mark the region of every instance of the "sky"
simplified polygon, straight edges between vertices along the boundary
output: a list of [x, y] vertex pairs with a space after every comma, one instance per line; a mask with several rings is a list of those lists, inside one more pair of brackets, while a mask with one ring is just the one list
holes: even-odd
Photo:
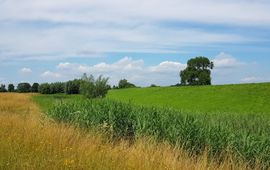
[[179, 71], [185, 69], [188, 59], [198, 56], [206, 56], [216, 65], [212, 71], [212, 84], [227, 84], [265, 82], [270, 82], [270, 0], [264, 0], [171, 0], [116, 0], [112, 1], [96, 0], [0, 0], [0, 84], [27, 82], [49, 82], [64, 81], [81, 77], [84, 72], [95, 76], [102, 75], [110, 78], [110, 84], [114, 85], [121, 79], [125, 78], [138, 86], [147, 86], [154, 84], [165, 86], [180, 83]]

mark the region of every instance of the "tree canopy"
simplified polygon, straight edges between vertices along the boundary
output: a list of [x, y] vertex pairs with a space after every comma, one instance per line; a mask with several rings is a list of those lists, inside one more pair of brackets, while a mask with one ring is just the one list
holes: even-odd
[[4, 84], [1, 84], [0, 87], [0, 92], [7, 92], [6, 88]]
[[208, 58], [204, 57], [197, 57], [190, 59], [187, 64], [187, 68], [184, 70], [180, 72], [181, 82], [182, 85], [211, 85], [211, 69], [213, 69], [214, 65]]
[[38, 91], [39, 85], [38, 83], [33, 83], [32, 88], [31, 86], [31, 91], [35, 93], [39, 92]]
[[19, 83], [17, 87], [17, 91], [20, 93], [24, 93], [31, 92], [31, 85], [28, 83]]
[[123, 79], [119, 81], [118, 86], [120, 89], [123, 88], [130, 88], [137, 87], [135, 85], [129, 82], [125, 79]]
[[13, 84], [9, 84], [8, 87], [8, 92], [14, 92], [15, 90], [15, 88]]
[[81, 84], [80, 87], [80, 93], [86, 97], [89, 98], [94, 98], [105, 97], [105, 96], [110, 88], [110, 87], [108, 84], [108, 82], [109, 78], [104, 78], [100, 75], [96, 80], [93, 75], [87, 76], [87, 74], [84, 74], [82, 78]]

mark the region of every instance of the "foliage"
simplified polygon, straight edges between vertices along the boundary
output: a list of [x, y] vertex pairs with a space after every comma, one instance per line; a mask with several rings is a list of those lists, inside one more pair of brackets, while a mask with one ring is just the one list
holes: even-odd
[[155, 84], [152, 84], [148, 87], [160, 87]]
[[119, 81], [118, 86], [120, 89], [123, 88], [130, 88], [137, 87], [135, 85], [129, 82], [125, 79], [123, 79]]
[[31, 92], [31, 85], [28, 83], [19, 83], [17, 87], [17, 91], [20, 93], [26, 93]]
[[180, 72], [181, 82], [181, 84], [186, 85], [186, 84], [191, 85], [211, 85], [211, 69], [213, 69], [214, 65], [208, 58], [204, 57], [195, 57], [197, 58], [190, 59], [187, 64], [187, 68], [184, 70]]
[[84, 96], [88, 98], [92, 98], [105, 97], [105, 96], [110, 88], [111, 87], [107, 84], [109, 79], [110, 78], [104, 78], [101, 76], [100, 76], [95, 80], [94, 76], [93, 75], [87, 76], [85, 73], [82, 78], [82, 81], [80, 87], [80, 93], [84, 95]]
[[58, 121], [71, 123], [84, 128], [97, 128], [102, 131], [106, 131], [113, 139], [121, 139], [121, 138], [133, 140], [142, 136], [152, 136], [161, 141], [164, 140], [176, 146], [179, 146], [193, 155], [202, 155], [206, 149], [208, 152], [208, 157], [220, 161], [224, 160], [226, 155], [232, 153], [234, 159], [240, 161], [246, 161], [253, 167], [258, 160], [268, 167], [270, 164], [270, 134], [269, 130], [270, 126], [270, 120], [264, 116], [251, 114], [246, 115], [228, 114], [222, 115], [218, 114], [214, 115], [210, 115], [202, 114], [198, 115], [186, 114], [180, 111], [150, 107], [137, 106], [109, 100], [100, 99], [98, 100], [80, 100], [69, 102], [60, 102], [48, 111], [48, 115]]
[[65, 88], [65, 93], [68, 94], [79, 94], [80, 90], [80, 88], [81, 80], [77, 79], [73, 79], [75, 80], [71, 80], [67, 82], [66, 81]]
[[15, 86], [13, 84], [9, 84], [8, 87], [8, 92], [14, 92], [15, 90]]
[[61, 82], [54, 82], [56, 83], [51, 83], [50, 86], [50, 94], [64, 93], [65, 91], [65, 83]]
[[51, 94], [50, 85], [49, 83], [42, 83], [44, 84], [40, 84], [38, 89], [39, 93], [44, 94]]
[[37, 83], [33, 83], [32, 88], [31, 86], [31, 90], [33, 93], [37, 93], [39, 88], [39, 84]]
[[0, 92], [7, 92], [6, 88], [4, 84], [1, 84], [0, 87]]

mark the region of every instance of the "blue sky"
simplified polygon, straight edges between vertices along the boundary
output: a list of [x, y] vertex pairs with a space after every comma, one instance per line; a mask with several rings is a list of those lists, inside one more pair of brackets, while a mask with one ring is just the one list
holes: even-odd
[[0, 0], [0, 83], [39, 82], [45, 82], [64, 81], [79, 77], [85, 72], [91, 74], [109, 76], [111, 84], [115, 84], [123, 77], [140, 86], [146, 86], [151, 84], [168, 85], [179, 83], [179, 71], [185, 68], [185, 64], [189, 58], [197, 56], [207, 56], [215, 63], [215, 68], [212, 73], [213, 83], [218, 84], [265, 82], [270, 81], [270, 11], [270, 2], [265, 0], [191, 0], [187, 1], [181, 0], [117, 0], [109, 2], [104, 0], [60, 0], [56, 1], [50, 0]]

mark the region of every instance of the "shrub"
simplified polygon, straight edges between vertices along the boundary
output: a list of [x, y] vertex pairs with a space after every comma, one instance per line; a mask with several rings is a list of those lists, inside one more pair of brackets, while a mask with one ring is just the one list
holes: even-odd
[[31, 92], [31, 85], [28, 83], [19, 83], [17, 87], [17, 91], [20, 93], [26, 93]]
[[107, 83], [109, 78], [104, 78], [101, 76], [100, 76], [95, 80], [94, 76], [90, 75], [89, 77], [85, 74], [84, 73], [80, 87], [80, 93], [87, 97], [88, 98], [94, 98], [101, 97], [105, 97], [105, 96], [110, 88], [110, 87]]

